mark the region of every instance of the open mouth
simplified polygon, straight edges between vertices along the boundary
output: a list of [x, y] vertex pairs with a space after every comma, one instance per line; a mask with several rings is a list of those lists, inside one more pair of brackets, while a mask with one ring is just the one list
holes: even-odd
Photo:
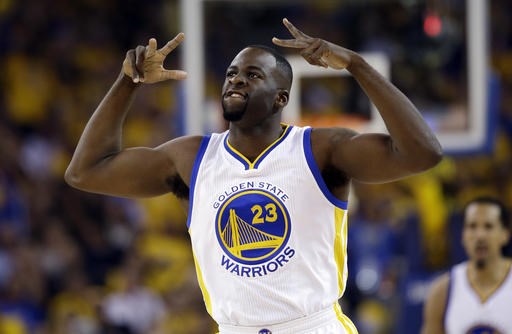
[[475, 246], [475, 250], [476, 254], [481, 255], [485, 255], [488, 251], [488, 247], [485, 245], [480, 245], [482, 244]]
[[246, 95], [245, 94], [241, 92], [229, 90], [225, 95], [225, 98], [232, 98], [244, 100], [246, 99]]

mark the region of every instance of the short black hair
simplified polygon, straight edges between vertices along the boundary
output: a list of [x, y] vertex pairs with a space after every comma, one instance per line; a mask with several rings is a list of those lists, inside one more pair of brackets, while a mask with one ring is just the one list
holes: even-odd
[[480, 196], [471, 200], [465, 205], [463, 210], [464, 214], [469, 206], [472, 204], [488, 204], [497, 206], [500, 210], [500, 217], [499, 217], [503, 227], [506, 229], [510, 229], [510, 223], [509, 219], [510, 219], [508, 210], [502, 201], [494, 197], [490, 196]]
[[264, 51], [272, 55], [276, 60], [276, 65], [278, 69], [282, 72], [287, 80], [288, 80], [289, 88], [291, 88], [293, 77], [293, 71], [291, 66], [287, 59], [280, 53], [275, 49], [265, 45], [256, 44], [247, 46], [247, 48], [256, 48]]

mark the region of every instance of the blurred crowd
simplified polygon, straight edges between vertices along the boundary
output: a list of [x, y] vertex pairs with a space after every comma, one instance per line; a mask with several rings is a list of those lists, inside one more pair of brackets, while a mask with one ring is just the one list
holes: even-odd
[[[180, 31], [179, 1], [22, 0], [2, 0], [0, 4], [0, 59], [3, 65], [0, 98], [0, 333], [15, 334], [214, 333], [215, 327], [206, 312], [198, 286], [186, 228], [186, 217], [176, 198], [170, 195], [140, 200], [107, 197], [74, 190], [64, 183], [63, 175], [85, 123], [119, 72], [126, 51], [154, 36], [162, 42]], [[421, 305], [424, 289], [406, 289], [412, 277], [428, 278], [464, 258], [459, 239], [461, 224], [460, 210], [465, 202], [475, 195], [496, 195], [512, 207], [512, 6], [507, 0], [492, 0], [490, 4], [491, 13], [489, 42], [492, 69], [500, 83], [499, 114], [491, 149], [469, 155], [448, 156], [432, 171], [406, 180], [384, 185], [354, 184], [354, 196], [350, 202], [349, 283], [342, 307], [356, 322], [362, 333], [412, 333], [402, 329], [408, 310], [404, 306], [408, 297]], [[453, 82], [461, 79], [460, 63], [465, 45], [460, 33], [453, 33], [448, 41], [438, 40], [429, 47], [451, 55], [448, 61], [436, 62], [433, 54], [420, 61], [421, 50], [415, 50], [413, 41], [419, 38], [410, 17], [405, 15], [411, 3], [426, 9], [424, 1], [392, 1], [387, 5], [377, 1], [360, 16], [339, 8], [339, 2], [324, 0], [295, 8], [286, 2], [274, 11], [252, 11], [252, 16], [239, 9], [208, 7], [206, 41], [208, 56], [207, 95], [212, 98], [219, 96], [225, 66], [240, 45], [229, 44], [230, 38], [241, 40], [244, 25], [256, 26], [254, 42], [268, 44], [266, 37], [278, 34], [257, 20], [271, 20], [279, 25], [283, 12], [305, 30], [334, 41], [347, 41], [347, 46], [356, 50], [384, 50], [392, 62], [392, 80], [423, 107], [434, 109], [444, 103], [459, 104], [460, 92]], [[141, 89], [133, 104], [124, 132], [125, 145], [154, 146], [183, 133], [180, 121], [179, 83], [169, 82]], [[453, 15], [463, 14], [464, 1], [451, 0]], [[179, 68], [180, 56], [177, 52], [165, 63], [168, 68]], [[330, 34], [319, 33], [318, 17], [322, 17]], [[418, 74], [411, 69], [426, 62], [433, 66]], [[430, 70], [433, 80], [424, 81]], [[451, 43], [455, 50], [444, 50]]]

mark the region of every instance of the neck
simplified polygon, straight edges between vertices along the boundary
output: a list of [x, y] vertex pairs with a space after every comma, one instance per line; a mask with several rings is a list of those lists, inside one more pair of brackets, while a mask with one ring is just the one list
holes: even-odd
[[476, 262], [472, 261], [469, 263], [468, 274], [475, 282], [483, 284], [492, 284], [499, 283], [507, 274], [510, 267], [510, 263], [504, 257], [498, 257], [493, 259], [489, 259], [484, 266], [478, 266]]
[[282, 135], [284, 128], [280, 123], [274, 122], [270, 124], [245, 128], [238, 126], [231, 122], [229, 129], [230, 130], [228, 139], [230, 144], [247, 158], [252, 161], [265, 149]]
[[468, 279], [471, 286], [480, 299], [481, 303], [485, 303], [500, 286], [505, 280], [510, 270], [510, 261], [502, 257], [500, 257], [493, 261], [488, 261], [485, 267], [479, 268], [474, 261], [470, 262], [468, 267], [467, 274]]

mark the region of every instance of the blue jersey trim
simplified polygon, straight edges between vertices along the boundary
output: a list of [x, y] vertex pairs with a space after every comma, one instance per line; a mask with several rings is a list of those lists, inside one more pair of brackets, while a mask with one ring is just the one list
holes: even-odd
[[291, 131], [293, 127], [292, 125], [285, 125], [285, 128], [283, 134], [273, 143], [265, 150], [263, 154], [258, 157], [255, 162], [254, 168], [257, 169], [259, 165], [268, 154], [281, 143], [284, 141]]
[[315, 179], [317, 184], [324, 195], [332, 204], [342, 209], [346, 210], [348, 206], [348, 201], [343, 201], [337, 198], [329, 191], [327, 186], [322, 176], [319, 168], [315, 160], [312, 152], [311, 143], [311, 128], [307, 128], [304, 133], [303, 144], [306, 160], [311, 171]]
[[259, 165], [269, 153], [277, 147], [280, 143], [284, 141], [291, 131], [294, 126], [281, 123], [284, 130], [280, 137], [272, 143], [264, 150], [260, 154], [253, 162], [246, 158], [242, 153], [238, 151], [229, 143], [228, 138], [229, 134], [225, 136], [224, 141], [224, 146], [227, 152], [234, 157], [244, 165], [245, 170], [253, 169], [257, 169]]
[[209, 142], [211, 136], [204, 136], [202, 140], [198, 151], [196, 156], [192, 170], [189, 191], [189, 204], [187, 222], [187, 228], [190, 228], [191, 219], [193, 204], [194, 192], [197, 176], [201, 162]]
[[443, 318], [442, 322], [444, 326], [444, 328], [447, 328], [447, 314], [450, 301], [450, 297], [452, 288], [452, 284], [454, 277], [453, 268], [449, 273], [449, 279], [447, 293], [446, 299], [445, 308], [443, 312]]
[[250, 162], [242, 155], [236, 152], [232, 149], [228, 143], [228, 135], [225, 135], [223, 143], [225, 148], [228, 153], [239, 161], [244, 165], [245, 170], [251, 169], [250, 168]]

